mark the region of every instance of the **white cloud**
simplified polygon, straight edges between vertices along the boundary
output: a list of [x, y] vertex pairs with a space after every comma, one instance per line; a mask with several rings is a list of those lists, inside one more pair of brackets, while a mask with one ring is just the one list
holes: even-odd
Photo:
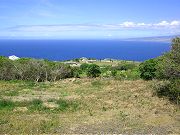
[[173, 21], [169, 24], [172, 26], [180, 26], [180, 21]]
[[154, 25], [154, 26], [165, 27], [170, 27], [168, 28], [176, 27], [180, 27], [180, 21], [175, 20], [170, 22], [166, 21], [163, 21], [159, 23], [155, 24]]
[[155, 26], [169, 26], [170, 23], [166, 21], [162, 21], [162, 22], [155, 24]]
[[142, 23], [137, 23], [137, 26], [146, 26], [148, 24]]
[[127, 28], [131, 27], [135, 27], [137, 25], [133, 22], [125, 22], [121, 24], [119, 24], [123, 27], [127, 27]]
[[6, 29], [6, 31], [21, 32], [54, 32], [73, 31], [101, 31], [103, 30], [116, 31], [128, 29], [145, 30], [169, 30], [174, 31], [180, 29], [180, 21], [174, 20], [174, 21], [167, 22], [169, 21], [162, 21], [158, 23], [141, 23], [129, 22], [125, 22], [118, 24], [69, 24], [51, 25], [22, 25]]

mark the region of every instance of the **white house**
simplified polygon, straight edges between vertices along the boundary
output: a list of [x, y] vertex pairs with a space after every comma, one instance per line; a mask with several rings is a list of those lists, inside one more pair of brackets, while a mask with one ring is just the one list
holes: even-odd
[[20, 58], [14, 55], [11, 56], [9, 56], [9, 59], [12, 60], [18, 60]]

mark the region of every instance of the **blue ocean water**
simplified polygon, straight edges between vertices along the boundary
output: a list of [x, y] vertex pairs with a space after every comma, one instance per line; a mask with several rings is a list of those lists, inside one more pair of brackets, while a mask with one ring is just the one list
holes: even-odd
[[101, 59], [108, 58], [124, 60], [142, 61], [159, 56], [165, 52], [169, 51], [170, 49], [170, 43], [158, 42], [147, 42], [131, 41], [109, 40], [0, 40], [0, 55], [2, 56], [6, 56], [15, 55], [19, 57], [25, 57], [40, 58], [52, 60], [66, 60], [83, 57]]

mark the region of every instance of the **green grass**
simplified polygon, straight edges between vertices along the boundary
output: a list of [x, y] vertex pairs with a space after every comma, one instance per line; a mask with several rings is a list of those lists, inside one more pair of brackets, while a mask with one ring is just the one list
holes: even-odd
[[18, 96], [19, 95], [19, 91], [17, 90], [10, 90], [6, 92], [3, 94], [6, 96]]
[[[36, 87], [37, 85], [37, 83], [35, 82], [27, 81], [23, 81], [19, 83], [19, 87], [21, 88], [32, 89]], [[18, 83], [17, 82], [17, 84], [18, 84]]]
[[39, 99], [36, 99], [32, 100], [29, 104], [28, 110], [29, 109], [31, 111], [42, 111], [46, 109], [43, 105], [43, 101]]
[[78, 109], [79, 105], [80, 104], [76, 101], [69, 101], [61, 99], [57, 100], [56, 103], [57, 103], [59, 107], [58, 106], [58, 110], [63, 111], [68, 111], [66, 110], [72, 111], [76, 111]]
[[5, 109], [13, 109], [15, 107], [15, 103], [10, 100], [2, 99], [0, 99], [0, 110]]

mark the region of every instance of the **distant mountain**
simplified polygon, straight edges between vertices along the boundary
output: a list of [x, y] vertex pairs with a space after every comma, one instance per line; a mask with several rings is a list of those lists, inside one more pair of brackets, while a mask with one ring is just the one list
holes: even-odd
[[127, 41], [146, 41], [159, 42], [171, 42], [172, 39], [176, 37], [180, 37], [180, 35], [173, 35], [169, 36], [164, 36], [150, 37], [134, 38], [131, 38], [125, 40]]

